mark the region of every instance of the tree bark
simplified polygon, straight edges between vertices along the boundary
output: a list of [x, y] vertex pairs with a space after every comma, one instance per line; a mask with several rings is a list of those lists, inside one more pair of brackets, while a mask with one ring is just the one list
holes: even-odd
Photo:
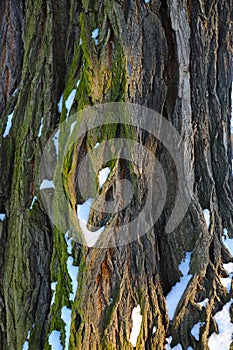
[[[6, 214], [0, 232], [0, 348], [21, 350], [30, 330], [29, 350], [51, 349], [49, 338], [54, 330], [59, 331], [64, 350], [67, 332], [62, 316], [62, 307], [72, 310], [69, 349], [134, 349], [130, 341], [133, 308], [140, 304], [142, 321], [136, 349], [164, 349], [167, 339], [172, 336], [172, 345], [181, 344], [182, 348], [209, 349], [208, 338], [218, 328], [213, 317], [233, 296], [222, 284], [221, 278], [227, 276], [222, 263], [233, 262], [233, 258], [223, 243], [224, 228], [233, 237], [233, 191], [231, 160], [232, 154], [230, 129], [232, 69], [232, 34], [233, 0], [187, 1], [176, 0], [150, 1], [108, 0], [104, 1], [46, 0], [31, 1], [8, 0], [0, 3], [1, 62], [0, 91], [0, 130], [2, 135], [0, 143], [1, 166], [0, 171], [0, 212]], [[74, 144], [63, 166], [64, 191], [72, 208], [84, 202], [77, 184], [79, 164], [91, 146], [108, 138], [127, 137], [137, 140], [153, 152], [162, 165], [166, 176], [168, 192], [163, 212], [151, 230], [127, 245], [111, 248], [92, 248], [73, 241], [71, 253], [67, 251], [67, 240], [62, 232], [50, 222], [40, 191], [39, 171], [42, 154], [48, 140], [54, 131], [65, 119], [89, 106], [111, 102], [128, 102], [149, 108], [165, 117], [178, 130], [184, 144], [185, 165], [194, 180], [192, 199], [185, 217], [178, 227], [168, 234], [165, 229], [175, 203], [175, 175], [175, 166], [166, 148], [148, 133], [133, 127], [119, 126], [99, 129], [88, 133]], [[88, 224], [98, 226], [118, 226], [127, 222], [143, 208], [147, 185], [138, 166], [121, 159], [111, 163], [111, 174], [104, 186], [105, 196], [116, 201], [118, 197], [116, 181], [126, 177], [140, 190], [126, 210], [110, 219], [104, 213], [104, 207], [100, 208], [101, 215], [92, 209]], [[192, 276], [178, 304], [173, 319], [169, 320], [166, 296], [182, 276], [178, 266], [187, 252], [191, 253], [190, 272]], [[67, 266], [69, 255], [79, 268], [77, 293], [73, 302], [69, 298], [72, 286]], [[77, 90], [69, 116], [65, 102], [73, 89]], [[190, 332], [197, 322], [201, 322], [199, 341]], [[14, 112], [9, 136], [4, 136], [9, 115]], [[55, 302], [51, 304], [52, 295], [51, 282], [57, 282]], [[206, 225], [203, 209], [210, 211], [210, 227]], [[143, 157], [141, 163], [143, 171], [151, 172]], [[209, 300], [206, 309], [197, 304], [205, 298]], [[58, 111], [57, 105], [63, 93], [62, 109]], [[99, 29], [97, 40], [93, 36], [93, 30]], [[87, 177], [87, 189], [91, 186]]]

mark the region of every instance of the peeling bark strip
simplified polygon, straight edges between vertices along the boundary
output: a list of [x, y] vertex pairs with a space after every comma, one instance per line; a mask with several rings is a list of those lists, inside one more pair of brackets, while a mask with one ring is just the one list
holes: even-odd
[[[231, 299], [232, 258], [233, 218], [230, 125], [230, 106], [232, 75], [232, 38], [233, 0], [205, 1], [178, 0], [156, 1], [103, 0], [99, 1], [54, 0], [5, 0], [0, 2], [0, 129], [2, 137], [0, 145], [0, 348], [20, 350], [25, 346], [32, 350], [50, 350], [53, 341], [57, 341], [57, 348], [66, 349], [69, 341], [70, 349], [99, 350], [133, 349], [136, 340], [136, 349], [163, 349], [168, 341], [173, 346], [180, 344], [183, 349], [209, 349], [211, 334], [218, 331], [219, 310], [228, 313], [233, 317]], [[166, 175], [168, 193], [165, 207], [160, 218], [151, 231], [127, 246], [109, 249], [98, 249], [85, 247], [71, 241], [69, 232], [60, 232], [50, 223], [41, 199], [38, 173], [42, 153], [48, 139], [58, 124], [77, 111], [91, 105], [116, 101], [131, 102], [151, 108], [169, 120], [182, 136], [184, 141], [186, 166], [195, 181], [193, 197], [186, 217], [174, 232], [166, 235], [165, 228], [175, 201], [176, 170], [172, 158], [164, 147], [149, 134], [138, 129], [114, 125], [90, 132], [75, 144], [68, 154], [64, 164], [62, 177], [68, 205], [74, 208], [83, 203], [78, 181], [79, 164], [90, 148], [106, 139], [122, 137], [139, 141], [156, 155]], [[101, 214], [91, 209], [88, 221], [88, 225], [120, 225], [134, 218], [143, 207], [148, 186], [138, 166], [121, 159], [108, 165], [111, 172], [103, 185], [108, 200], [116, 200], [118, 196], [116, 181], [126, 177], [137, 191], [133, 201], [122, 213], [110, 218], [101, 207]], [[61, 134], [50, 148], [52, 157], [59, 157], [59, 139]], [[136, 327], [132, 318], [133, 310], [140, 310], [140, 332]], [[8, 118], [14, 110], [14, 116], [8, 136], [3, 137]], [[169, 309], [171, 295], [178, 295], [176, 310]], [[137, 329], [137, 340], [131, 338], [132, 329]], [[89, 184], [87, 175], [86, 191], [95, 191]], [[52, 181], [52, 171], [45, 174], [47, 180]], [[142, 158], [142, 168], [146, 170], [147, 162]], [[75, 285], [78, 265], [78, 292]], [[94, 158], [89, 168], [95, 168]]]

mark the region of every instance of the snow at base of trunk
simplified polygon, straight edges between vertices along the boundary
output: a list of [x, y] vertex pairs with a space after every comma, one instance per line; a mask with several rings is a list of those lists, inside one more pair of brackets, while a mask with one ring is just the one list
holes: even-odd
[[225, 305], [221, 311], [217, 312], [214, 318], [218, 326], [219, 334], [213, 333], [210, 337], [208, 342], [209, 348], [210, 350], [229, 349], [230, 345], [232, 341], [233, 325], [231, 322], [229, 311], [232, 301], [230, 301]]

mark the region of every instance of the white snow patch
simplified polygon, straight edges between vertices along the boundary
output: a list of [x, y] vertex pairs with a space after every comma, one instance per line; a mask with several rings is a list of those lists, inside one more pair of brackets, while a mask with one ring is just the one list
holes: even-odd
[[132, 311], [132, 317], [133, 325], [130, 337], [130, 341], [133, 346], [136, 347], [137, 339], [139, 335], [141, 327], [142, 319], [141, 310], [140, 305], [137, 305], [137, 307], [134, 307]]
[[72, 123], [70, 127], [70, 136], [72, 134], [75, 124], [76, 126], [77, 121], [76, 121]]
[[12, 95], [13, 96], [15, 97], [17, 93], [18, 89], [19, 88], [16, 88]]
[[151, 1], [149, 0], [145, 0], [145, 3], [149, 3]]
[[171, 345], [170, 345], [172, 341], [172, 336], [168, 337], [170, 338], [166, 338], [167, 344], [165, 346], [165, 350], [170, 350], [171, 349]]
[[94, 199], [90, 198], [88, 200], [81, 205], [77, 205], [77, 213], [79, 221], [80, 226], [81, 228], [87, 244], [89, 247], [93, 247], [96, 243], [98, 239], [104, 230], [105, 228], [105, 226], [102, 227], [98, 230], [94, 232], [90, 231], [87, 227], [88, 219], [91, 207], [93, 200]]
[[191, 333], [195, 338], [198, 342], [199, 340], [200, 328], [202, 324], [200, 323], [202, 322], [197, 322], [199, 323], [196, 323], [193, 327], [191, 331]]
[[65, 237], [67, 245], [67, 252], [70, 256], [72, 253], [72, 237], [69, 238], [69, 230], [68, 230], [65, 235]]
[[44, 117], [42, 117], [41, 120], [41, 122], [38, 133], [38, 137], [39, 139], [42, 135], [43, 123]]
[[51, 305], [53, 305], [55, 301], [56, 291], [56, 287], [58, 282], [52, 282], [51, 285], [51, 289], [53, 292], [52, 300], [51, 301]]
[[231, 287], [231, 285], [232, 277], [227, 277], [225, 278], [220, 278], [222, 285], [227, 289], [228, 293], [230, 293]]
[[[165, 346], [165, 350], [183, 350], [182, 346], [180, 345], [182, 344], [177, 344], [176, 346], [172, 347], [171, 348], [172, 337], [168, 337], [170, 338], [166, 338], [167, 344]], [[187, 350], [193, 350], [190, 346]]]
[[203, 306], [201, 307], [206, 307], [206, 306], [209, 301], [208, 297], [207, 299], [206, 297], [203, 301], [198, 303], [198, 305]]
[[77, 89], [78, 88], [80, 83], [80, 79], [79, 79], [76, 84]]
[[92, 33], [92, 38], [94, 39], [96, 46], [98, 44], [98, 40], [99, 30], [97, 27], [96, 29], [94, 29]]
[[229, 274], [233, 273], [233, 264], [231, 261], [230, 263], [224, 264], [223, 265], [224, 268], [228, 273]]
[[76, 89], [73, 89], [67, 99], [65, 103], [66, 108], [67, 112], [66, 117], [68, 117], [72, 106], [74, 101], [75, 96], [77, 91]]
[[187, 350], [193, 350], [193, 349], [190, 345]]
[[[78, 266], [73, 266], [74, 260], [72, 256], [69, 256], [66, 263], [67, 269], [71, 279], [72, 289], [72, 293], [70, 293], [70, 295], [69, 299], [74, 301], [74, 299], [76, 295], [78, 287]], [[72, 240], [71, 236], [69, 239], [69, 234], [70, 230], [66, 231], [65, 237], [67, 245], [67, 253], [70, 255], [72, 252]]]
[[88, 198], [90, 199], [86, 199], [88, 200], [82, 204], [77, 206], [77, 210], [78, 218], [86, 223], [88, 222], [88, 218], [89, 216], [91, 207], [93, 200], [92, 198]]
[[220, 278], [221, 282], [225, 287], [227, 289], [228, 293], [230, 293], [232, 281], [233, 275], [233, 264], [231, 261], [230, 263], [224, 264], [223, 265], [224, 269], [226, 270], [229, 275], [230, 276], [228, 276], [224, 278]]
[[55, 330], [49, 335], [49, 340], [48, 338], [49, 344], [52, 348], [52, 350], [63, 350], [63, 348], [60, 341], [60, 332]]
[[74, 301], [77, 292], [78, 282], [77, 283], [78, 271], [79, 271], [78, 267], [73, 265], [74, 260], [70, 255], [67, 260], [67, 269], [69, 274], [71, 278], [72, 289], [72, 293], [70, 293], [70, 295], [69, 299], [73, 301]]
[[56, 152], [56, 155], [58, 159], [59, 145], [59, 141], [60, 129], [58, 129], [54, 135], [52, 139], [53, 140]]
[[40, 190], [45, 189], [51, 189], [51, 188], [55, 189], [55, 186], [52, 180], [44, 179], [43, 180], [40, 186]]
[[225, 228], [224, 231], [223, 242], [226, 247], [232, 256], [233, 256], [233, 238], [229, 238], [228, 233], [228, 232]]
[[99, 171], [98, 175], [99, 179], [99, 185], [101, 189], [103, 185], [106, 181], [111, 171], [109, 167], [107, 167], [103, 168], [103, 169]]
[[33, 208], [34, 203], [35, 203], [38, 198], [39, 197], [35, 196], [34, 197], [32, 201], [31, 205], [29, 209], [32, 210]]
[[206, 223], [209, 230], [210, 222], [210, 211], [208, 209], [204, 209], [203, 212], [206, 222]]
[[171, 349], [173, 350], [183, 350], [182, 346], [180, 345], [182, 344], [178, 344]]
[[156, 328], [157, 327], [153, 326], [152, 333], [153, 336], [156, 332]]
[[174, 316], [176, 308], [188, 284], [192, 276], [192, 275], [188, 274], [190, 261], [191, 257], [191, 253], [186, 253], [186, 257], [182, 261], [179, 266], [179, 268], [183, 275], [180, 279], [180, 281], [175, 284], [176, 285], [172, 287], [172, 289], [167, 296], [166, 299], [167, 304], [168, 308], [169, 319], [172, 320]]
[[[67, 269], [71, 279], [72, 289], [72, 293], [70, 293], [70, 297], [69, 299], [74, 301], [74, 299], [76, 295], [78, 287], [78, 266], [72, 265], [74, 264], [74, 260], [72, 256], [69, 256], [66, 263]], [[68, 230], [65, 235], [65, 237], [67, 245], [67, 253], [70, 255], [72, 252], [72, 240], [71, 236], [69, 239], [69, 233], [70, 231]]]
[[94, 149], [98, 147], [100, 143], [98, 141], [93, 148]]
[[0, 221], [4, 221], [6, 214], [4, 213], [0, 213]]
[[25, 341], [24, 345], [23, 343], [23, 347], [22, 350], [28, 350], [29, 348], [29, 346], [28, 341]]
[[58, 108], [58, 112], [61, 113], [62, 112], [62, 108], [63, 102], [64, 94], [62, 94], [57, 106]]
[[179, 266], [179, 270], [181, 271], [183, 275], [187, 275], [189, 271], [189, 267], [191, 258], [191, 253], [187, 252], [186, 255], [185, 259], [182, 260]]
[[28, 332], [27, 339], [23, 345], [23, 346], [22, 350], [28, 350], [29, 348], [29, 343], [28, 342], [30, 338], [30, 329]]
[[79, 44], [80, 45], [82, 45], [82, 39], [80, 37]]
[[65, 322], [65, 331], [66, 335], [65, 346], [65, 350], [68, 350], [70, 334], [70, 332], [72, 317], [71, 319], [72, 310], [67, 308], [68, 307], [64, 306], [61, 311], [61, 316], [62, 320]]
[[84, 237], [85, 235], [86, 242], [89, 247], [91, 247], [95, 246], [96, 243], [101, 235], [105, 229], [105, 226], [102, 227], [98, 230], [94, 232], [90, 231], [86, 228], [85, 232], [84, 230], [84, 226], [81, 224], [82, 231], [84, 232]]
[[230, 318], [229, 309], [231, 305], [232, 301], [230, 301], [224, 306], [222, 310], [217, 313], [214, 317], [214, 318], [218, 325], [219, 334], [213, 333], [210, 337], [208, 343], [210, 350], [229, 349], [230, 345], [232, 341], [233, 325], [231, 322]]
[[12, 113], [8, 115], [8, 118], [6, 127], [4, 132], [3, 137], [4, 138], [8, 136], [11, 128], [12, 126], [12, 121], [14, 113], [14, 110]]

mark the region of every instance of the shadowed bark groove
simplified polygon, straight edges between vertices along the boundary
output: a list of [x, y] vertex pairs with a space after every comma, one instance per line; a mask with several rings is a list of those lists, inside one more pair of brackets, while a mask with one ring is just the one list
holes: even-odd
[[[53, 331], [58, 331], [64, 350], [67, 334], [62, 315], [62, 308], [72, 309], [69, 349], [100, 350], [134, 349], [130, 341], [133, 308], [140, 304], [142, 321], [136, 349], [164, 349], [168, 337], [172, 336], [172, 345], [181, 344], [182, 348], [208, 349], [208, 338], [218, 327], [213, 317], [233, 296], [223, 285], [221, 278], [227, 276], [222, 263], [233, 262], [233, 258], [223, 243], [224, 228], [228, 230], [228, 235], [233, 238], [233, 217], [230, 125], [232, 65], [232, 38], [233, 0], [205, 1], [177, 0], [155, 1], [104, 0], [98, 1], [52, 0], [26, 1], [10, 0], [0, 2], [1, 73], [0, 78], [0, 153], [1, 157], [0, 180], [0, 212], [7, 215], [0, 225], [0, 348], [21, 350], [30, 330], [29, 350], [51, 349], [49, 337]], [[150, 149], [163, 166], [168, 189], [165, 207], [160, 218], [149, 232], [126, 246], [108, 249], [89, 248], [73, 242], [71, 252], [67, 251], [67, 240], [57, 227], [52, 227], [40, 196], [39, 169], [42, 152], [47, 140], [59, 123], [68, 118], [66, 101], [75, 88], [76, 93], [71, 110], [71, 114], [98, 103], [117, 102], [130, 102], [153, 109], [171, 122], [184, 140], [185, 164], [194, 181], [192, 200], [185, 218], [173, 232], [166, 234], [165, 227], [173, 208], [176, 194], [176, 168], [168, 150], [150, 134], [137, 128], [113, 125], [90, 132], [72, 146], [63, 166], [64, 190], [73, 209], [84, 201], [77, 184], [79, 165], [90, 148], [107, 138], [126, 137], [137, 140]], [[111, 163], [111, 174], [105, 184], [106, 197], [112, 200], [118, 197], [116, 181], [126, 177], [138, 191], [132, 202], [120, 215], [116, 214], [111, 218], [100, 208], [100, 214], [91, 209], [88, 223], [96, 226], [125, 224], [143, 209], [147, 187], [146, 181], [139, 167], [123, 160]], [[187, 251], [191, 253], [190, 272], [192, 276], [177, 306], [173, 320], [169, 320], [166, 296], [182, 275], [179, 266]], [[77, 294], [72, 302], [69, 296], [73, 289], [66, 262], [69, 257], [73, 257], [73, 264], [79, 266]], [[14, 110], [12, 125], [8, 137], [3, 137], [9, 114]], [[201, 322], [199, 341], [190, 332], [197, 322]], [[208, 228], [203, 213], [204, 208], [210, 211], [210, 225]], [[55, 298], [52, 304], [51, 282], [57, 282]], [[143, 158], [140, 167], [146, 171], [149, 166]], [[206, 297], [209, 301], [205, 308], [199, 305]], [[56, 107], [63, 93], [62, 110]], [[98, 28], [98, 37], [93, 39], [93, 31]], [[92, 191], [87, 174], [87, 191]], [[51, 152], [56, 157], [56, 150], [54, 146]]]

